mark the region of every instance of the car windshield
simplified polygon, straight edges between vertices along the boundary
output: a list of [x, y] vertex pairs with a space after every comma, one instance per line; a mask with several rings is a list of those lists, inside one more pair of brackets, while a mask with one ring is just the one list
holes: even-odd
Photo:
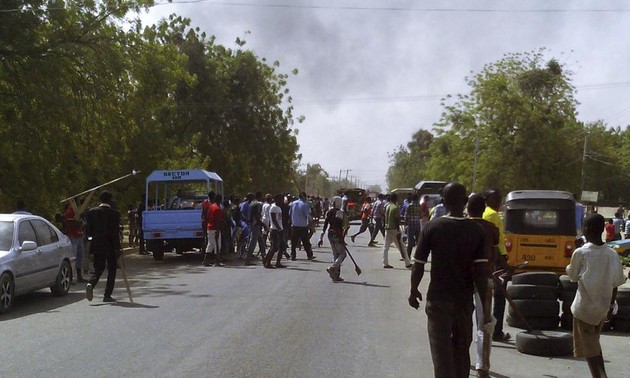
[[7, 251], [11, 248], [13, 240], [13, 235], [14, 223], [9, 221], [2, 221], [0, 224], [0, 251]]

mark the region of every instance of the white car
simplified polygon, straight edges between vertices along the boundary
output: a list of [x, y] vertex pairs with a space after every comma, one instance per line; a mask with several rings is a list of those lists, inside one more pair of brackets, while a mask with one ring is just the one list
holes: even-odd
[[68, 293], [72, 279], [75, 256], [73, 256], [70, 239], [56, 227], [44, 218], [35, 215], [25, 214], [0, 214], [0, 313], [7, 313], [13, 305], [15, 296], [48, 287], [54, 295], [62, 296]]

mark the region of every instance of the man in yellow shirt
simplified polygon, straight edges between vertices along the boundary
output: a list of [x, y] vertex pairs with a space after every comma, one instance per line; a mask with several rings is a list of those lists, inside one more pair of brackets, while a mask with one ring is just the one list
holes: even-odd
[[[486, 207], [483, 215], [483, 219], [492, 223], [499, 229], [499, 242], [496, 246], [501, 256], [495, 264], [495, 269], [499, 269], [506, 266], [508, 257], [504, 241], [504, 224], [499, 212], [502, 202], [502, 197], [499, 190], [492, 188], [487, 191], [485, 195], [486, 203]], [[503, 324], [505, 308], [505, 298], [502, 290], [494, 289], [493, 315], [496, 320], [496, 323], [492, 338], [495, 341], [506, 341], [510, 339], [510, 333], [503, 333]], [[502, 284], [507, 285], [507, 281]]]

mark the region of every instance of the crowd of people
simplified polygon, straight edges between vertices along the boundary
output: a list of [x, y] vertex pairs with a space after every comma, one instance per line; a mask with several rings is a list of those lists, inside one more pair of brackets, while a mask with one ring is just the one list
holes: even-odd
[[[453, 377], [468, 376], [470, 365], [469, 347], [473, 340], [473, 311], [477, 311], [477, 344], [480, 351], [487, 347], [487, 352], [479, 353], [475, 365], [479, 376], [490, 376], [488, 336], [494, 341], [504, 342], [512, 337], [503, 330], [506, 282], [493, 277], [492, 272], [510, 270], [504, 243], [504, 226], [500, 211], [503, 196], [497, 189], [489, 189], [485, 193], [467, 195], [465, 187], [457, 183], [448, 183], [443, 189], [441, 202], [431, 203], [430, 198], [411, 194], [399, 204], [398, 194], [379, 194], [373, 202], [369, 196], [362, 200], [360, 229], [349, 237], [354, 244], [358, 235], [369, 230], [369, 247], [376, 247], [379, 232], [383, 237], [383, 269], [390, 269], [388, 250], [392, 243], [396, 246], [406, 267], [411, 270], [410, 306], [418, 310], [422, 295], [418, 288], [425, 271], [425, 265], [431, 256], [430, 280], [425, 309], [427, 316], [429, 341], [436, 377]], [[202, 265], [222, 266], [227, 253], [235, 253], [244, 265], [256, 265], [255, 261], [260, 255], [264, 269], [286, 268], [281, 259], [296, 261], [298, 250], [304, 250], [307, 260], [315, 259], [311, 242], [320, 218], [324, 214], [324, 225], [317, 244], [321, 248], [326, 234], [332, 251], [331, 265], [326, 269], [332, 282], [343, 282], [341, 267], [349, 251], [345, 239], [350, 228], [346, 199], [339, 196], [321, 199], [302, 192], [296, 197], [284, 194], [264, 195], [260, 191], [249, 194], [242, 200], [234, 196], [226, 197], [211, 191], [203, 202], [200, 221], [206, 233]], [[606, 246], [601, 238], [603, 231], [618, 238], [620, 222], [610, 219], [607, 225], [600, 214], [591, 214], [584, 220], [583, 228], [586, 244], [576, 250], [566, 271], [572, 280], [581, 282], [572, 309], [574, 317], [574, 355], [585, 358], [593, 376], [605, 376], [604, 362], [599, 343], [599, 336], [604, 320], [611, 315], [617, 287], [625, 281], [621, 264], [615, 252]], [[94, 267], [87, 281], [79, 274], [79, 282], [87, 282], [86, 295], [89, 301], [93, 296], [93, 290], [106, 267], [108, 272], [104, 301], [110, 303], [116, 272], [116, 260], [121, 253], [120, 236], [120, 215], [112, 206], [112, 194], [103, 191], [100, 198], [102, 204], [87, 211], [85, 228], [81, 228], [71, 207], [66, 208], [64, 215], [64, 228], [78, 254], [85, 236], [94, 239], [90, 245], [90, 252], [94, 257]], [[148, 254], [142, 240], [142, 204], [136, 209], [128, 207], [129, 244], [138, 246], [141, 254]]]

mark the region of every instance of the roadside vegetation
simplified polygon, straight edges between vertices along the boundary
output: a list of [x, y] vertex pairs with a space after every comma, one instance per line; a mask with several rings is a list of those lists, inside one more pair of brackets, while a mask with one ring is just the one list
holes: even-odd
[[549, 58], [546, 49], [531, 52], [505, 55], [500, 61], [487, 64], [481, 71], [464, 79], [470, 88], [468, 93], [445, 97], [441, 104], [443, 111], [440, 120], [433, 125], [418, 125], [419, 129], [408, 143], [391, 154], [391, 165], [387, 176], [389, 188], [412, 186], [422, 179], [457, 180], [476, 192], [495, 186], [505, 193], [517, 189], [546, 189], [565, 190], [578, 194], [583, 190], [600, 192], [600, 199], [612, 206], [630, 202], [630, 193], [626, 190], [630, 183], [630, 131], [599, 122], [583, 122], [578, 118], [576, 90], [572, 83], [572, 72], [555, 58]]
[[141, 175], [114, 187], [119, 205], [138, 202], [143, 186], [143, 177], [154, 169], [203, 168], [219, 172], [226, 184], [226, 193], [238, 193], [258, 187], [273, 191], [293, 189], [296, 168], [300, 158], [296, 136], [300, 117], [294, 116], [287, 82], [289, 75], [298, 72], [282, 73], [278, 62], [268, 62], [246, 49], [244, 40], [236, 38], [235, 49], [220, 45], [200, 30], [191, 28], [189, 20], [175, 15], [155, 25], [141, 25], [137, 13], [154, 2], [145, 0], [67, 1], [7, 0], [0, 5], [0, 149], [3, 153], [0, 168], [0, 209], [12, 211], [18, 198], [25, 200], [29, 210], [49, 217], [60, 210], [59, 200], [135, 170], [143, 171]]

